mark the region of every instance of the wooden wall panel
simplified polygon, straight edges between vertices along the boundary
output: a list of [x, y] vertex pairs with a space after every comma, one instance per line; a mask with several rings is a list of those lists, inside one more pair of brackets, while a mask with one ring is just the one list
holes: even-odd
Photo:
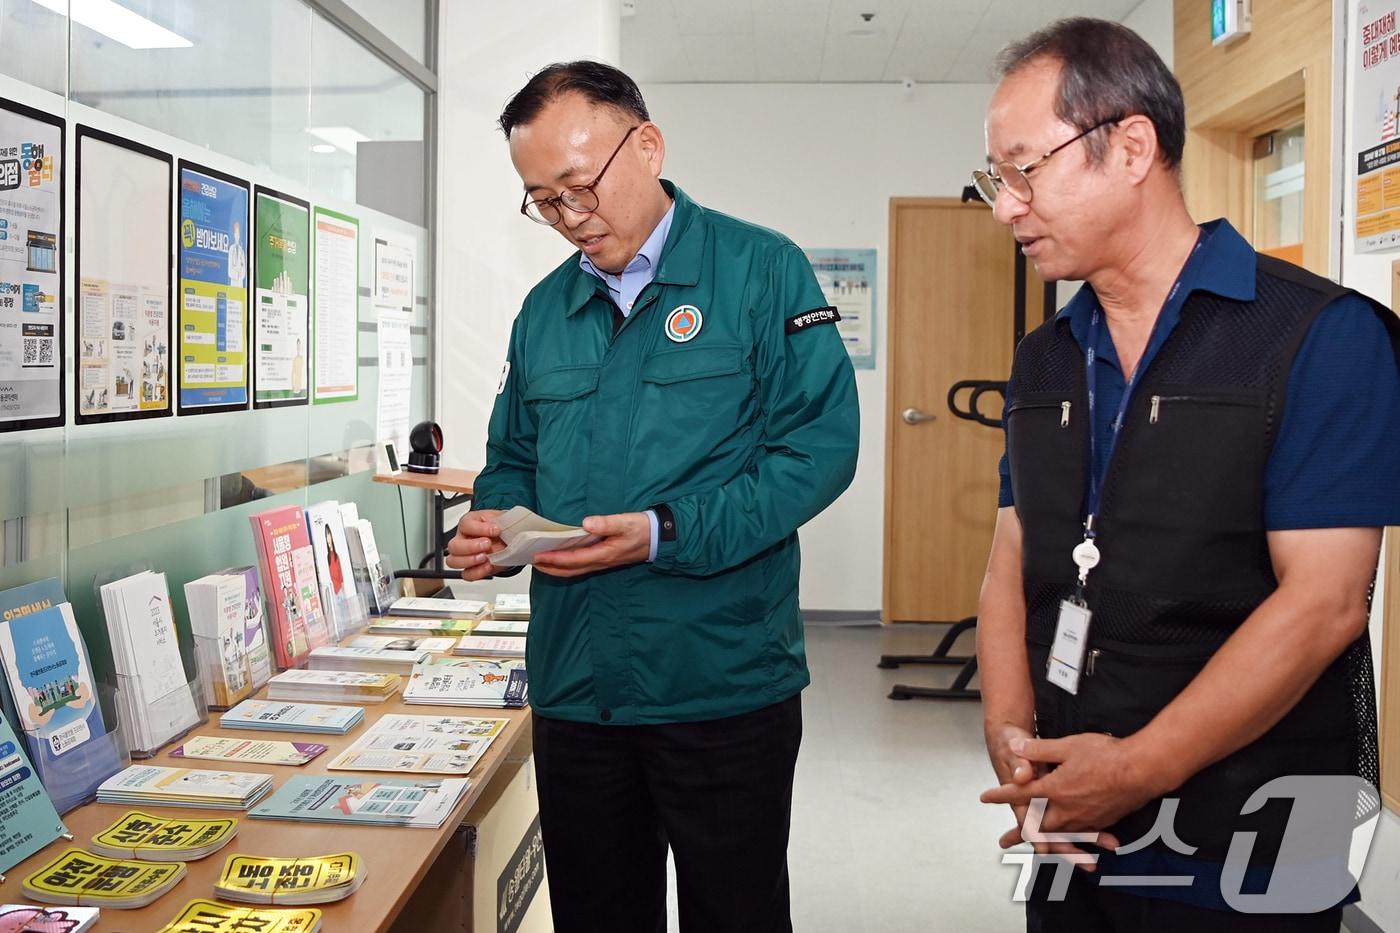
[[1332, 107], [1332, 6], [1325, 0], [1253, 0], [1253, 34], [1231, 46], [1217, 47], [1210, 45], [1210, 4], [1201, 0], [1175, 0], [1174, 67], [1186, 101], [1188, 133], [1184, 163], [1184, 187], [1189, 209], [1199, 221], [1224, 216], [1242, 230], [1249, 230], [1248, 141], [1240, 135], [1269, 115], [1301, 97], [1305, 103], [1305, 151], [1304, 266], [1323, 275], [1329, 271]]

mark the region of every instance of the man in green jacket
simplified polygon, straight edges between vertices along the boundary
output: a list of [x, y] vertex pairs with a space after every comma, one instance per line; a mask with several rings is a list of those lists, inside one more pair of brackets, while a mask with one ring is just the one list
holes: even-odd
[[600, 542], [536, 558], [528, 652], [542, 828], [556, 931], [665, 931], [666, 848], [674, 850], [682, 928], [706, 933], [790, 930], [786, 855], [793, 776], [801, 733], [800, 690], [809, 683], [798, 603], [798, 528], [837, 498], [854, 476], [859, 416], [853, 372], [835, 323], [803, 252], [782, 235], [701, 207], [661, 176], [665, 146], [634, 82], [610, 65], [576, 61], [543, 69], [509, 102], [499, 121], [525, 189], [522, 214], [554, 229], [579, 250], [531, 290], [515, 323], [489, 429], [487, 462], [476, 483], [476, 509], [462, 519], [449, 562], [471, 581], [494, 575], [500, 511], [521, 504], [553, 520], [583, 524]]

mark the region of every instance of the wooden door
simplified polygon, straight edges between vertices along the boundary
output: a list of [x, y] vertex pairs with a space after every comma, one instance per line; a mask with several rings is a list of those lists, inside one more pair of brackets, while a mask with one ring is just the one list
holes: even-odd
[[[948, 389], [957, 381], [968, 379], [1006, 380], [1014, 350], [1015, 244], [1009, 229], [996, 222], [986, 206], [949, 199], [896, 198], [891, 201], [891, 270], [886, 455], [884, 621], [952, 621], [975, 613], [995, 521], [998, 487], [997, 468], [1004, 444], [1002, 431], [951, 415], [947, 403]], [[1043, 320], [1042, 282], [1028, 265], [1026, 326], [1032, 329]], [[984, 395], [981, 413], [1000, 419], [1001, 395]], [[903, 417], [909, 408], [934, 417], [913, 425]]]

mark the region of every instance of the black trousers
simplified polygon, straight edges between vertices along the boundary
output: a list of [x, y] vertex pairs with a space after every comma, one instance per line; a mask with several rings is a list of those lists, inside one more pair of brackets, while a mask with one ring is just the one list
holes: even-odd
[[1049, 887], [1055, 873], [1049, 865], [1038, 871], [1027, 904], [1027, 933], [1206, 933], [1338, 933], [1342, 919], [1342, 907], [1307, 915], [1274, 915], [1244, 914], [1213, 909], [1165, 899], [1131, 894], [1097, 884], [1096, 877], [1077, 869], [1073, 873], [1065, 898], [1059, 902], [1048, 901]]
[[802, 730], [800, 696], [747, 714], [704, 722], [633, 726], [609, 726], [534, 718], [534, 750], [546, 867], [556, 933], [666, 933], [666, 868], [668, 844], [674, 856], [681, 928], [686, 933], [791, 933], [787, 857], [793, 778]]

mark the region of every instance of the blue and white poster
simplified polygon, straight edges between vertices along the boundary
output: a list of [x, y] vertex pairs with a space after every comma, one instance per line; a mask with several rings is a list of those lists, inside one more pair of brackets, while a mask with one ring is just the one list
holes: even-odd
[[837, 308], [842, 319], [836, 324], [855, 368], [874, 370], [875, 366], [875, 328], [877, 253], [876, 249], [807, 249], [805, 252], [828, 304]]
[[180, 378], [179, 405], [182, 410], [228, 410], [246, 407], [248, 402], [247, 333], [249, 187], [245, 182], [181, 162], [179, 193], [179, 336]]
[[56, 426], [63, 423], [63, 209], [61, 161], [64, 153], [62, 122], [50, 115], [6, 101], [0, 101], [0, 431]]

